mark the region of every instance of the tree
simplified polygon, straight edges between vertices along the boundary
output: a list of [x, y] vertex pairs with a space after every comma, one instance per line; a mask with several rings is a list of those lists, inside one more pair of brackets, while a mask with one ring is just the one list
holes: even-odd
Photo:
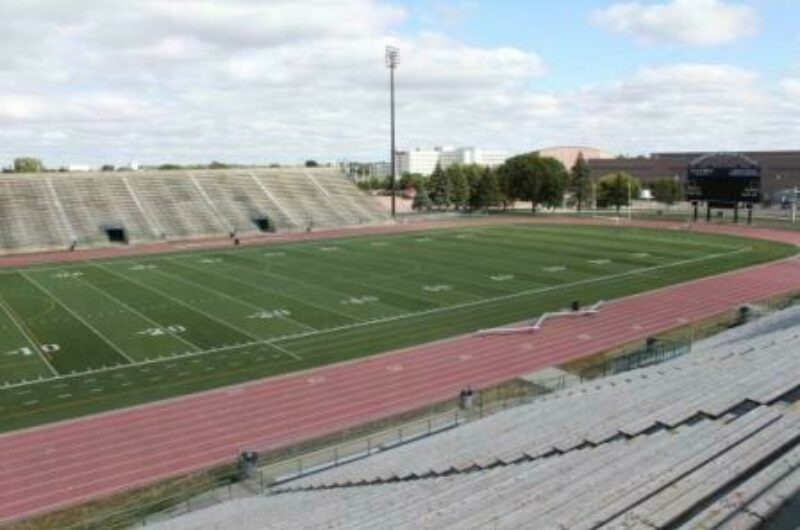
[[565, 191], [569, 176], [563, 164], [555, 158], [545, 157], [540, 159], [543, 170], [541, 177], [542, 179], [538, 201], [548, 207], [553, 208], [561, 206], [563, 203]]
[[165, 164], [158, 165], [157, 170], [163, 171], [178, 170], [182, 169], [182, 166], [178, 164], [170, 163], [165, 163]]
[[213, 170], [216, 169], [226, 169], [230, 167], [228, 164], [217, 161], [213, 161], [209, 164], [208, 168]]
[[310, 159], [305, 161], [305, 167], [308, 168], [314, 168], [319, 167], [319, 163], [312, 159]]
[[411, 207], [415, 210], [423, 210], [428, 211], [432, 208], [433, 204], [427, 191], [424, 186], [423, 188], [418, 190], [415, 196]]
[[111, 172], [115, 171], [115, 166], [111, 164], [105, 164], [101, 166], [101, 171], [104, 172]]
[[427, 179], [423, 175], [416, 173], [406, 173], [401, 176], [399, 183], [399, 188], [402, 189], [414, 188], [418, 192], [422, 189], [426, 187], [426, 183]]
[[457, 163], [448, 167], [445, 173], [447, 179], [449, 183], [450, 193], [450, 199], [453, 205], [457, 208], [466, 208], [469, 202], [469, 186], [465, 172], [463, 167]]
[[14, 159], [13, 163], [14, 173], [39, 173], [45, 170], [43, 163], [39, 159], [30, 157], [20, 157]]
[[476, 184], [470, 197], [470, 207], [476, 209], [483, 209], [485, 212], [489, 207], [499, 205], [503, 198], [497, 173], [490, 168], [486, 167], [483, 170]]
[[498, 174], [505, 192], [509, 198], [531, 202], [533, 212], [535, 212], [537, 205], [556, 206], [562, 202], [567, 179], [567, 172], [561, 163], [549, 157], [542, 158], [538, 154], [532, 153], [513, 157], [507, 160], [498, 170]]
[[653, 195], [656, 201], [663, 203], [667, 205], [671, 205], [683, 199], [683, 190], [680, 182], [676, 179], [661, 179], [653, 183], [652, 188]]
[[621, 206], [629, 205], [628, 197], [635, 198], [639, 196], [640, 188], [640, 184], [638, 180], [626, 173], [618, 172], [619, 173], [610, 174], [600, 178], [597, 184], [597, 198], [598, 206], [605, 207], [614, 206], [619, 214]]
[[574, 198], [577, 203], [577, 210], [580, 212], [584, 203], [589, 199], [591, 192], [591, 171], [583, 156], [583, 152], [579, 152], [577, 160], [571, 169], [570, 180], [570, 188]]
[[452, 201], [451, 181], [442, 169], [438, 162], [428, 182], [428, 192], [434, 207], [448, 209]]

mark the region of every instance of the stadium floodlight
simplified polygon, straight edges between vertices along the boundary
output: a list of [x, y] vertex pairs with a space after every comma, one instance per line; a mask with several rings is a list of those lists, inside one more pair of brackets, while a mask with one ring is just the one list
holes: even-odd
[[392, 183], [391, 208], [391, 213], [392, 217], [396, 217], [396, 202], [397, 180], [396, 156], [395, 135], [395, 92], [394, 73], [399, 64], [399, 48], [391, 45], [386, 45], [385, 54], [386, 65], [390, 72], [390, 133], [391, 137], [390, 141], [391, 145], [390, 167]]

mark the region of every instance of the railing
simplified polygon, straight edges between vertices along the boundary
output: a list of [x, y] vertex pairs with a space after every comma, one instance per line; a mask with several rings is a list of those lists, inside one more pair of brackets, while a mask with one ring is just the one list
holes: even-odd
[[789, 297], [759, 304], [761, 312], [739, 312], [713, 321], [687, 327], [682, 331], [661, 339], [634, 346], [631, 350], [575, 371], [552, 377], [515, 380], [496, 387], [475, 391], [470, 408], [459, 408], [457, 399], [431, 407], [422, 418], [411, 419], [401, 424], [396, 420], [394, 426], [361, 436], [346, 434], [338, 441], [322, 449], [307, 449], [297, 455], [285, 454], [272, 457], [270, 462], [253, 470], [247, 478], [233, 464], [225, 471], [200, 475], [163, 487], [165, 491], [181, 490], [175, 494], [154, 495], [120, 507], [111, 505], [93, 512], [84, 512], [79, 522], [59, 522], [54, 526], [67, 529], [122, 528], [156, 522], [234, 499], [263, 494], [272, 487], [354, 461], [457, 427], [462, 424], [505, 409], [534, 401], [554, 392], [561, 391], [583, 382], [666, 362], [691, 353], [695, 340], [791, 306], [800, 302], [800, 297]]

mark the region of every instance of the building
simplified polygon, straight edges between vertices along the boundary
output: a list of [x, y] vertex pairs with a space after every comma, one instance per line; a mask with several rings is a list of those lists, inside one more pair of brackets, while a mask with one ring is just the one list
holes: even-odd
[[[587, 158], [593, 177], [599, 177], [610, 173], [623, 172], [629, 173], [646, 184], [661, 179], [670, 178], [685, 182], [689, 164], [698, 158], [708, 154], [703, 152], [678, 152], [674, 153], [655, 153], [651, 155], [631, 158], [621, 157], [611, 159]], [[762, 151], [760, 152], [745, 152], [741, 153], [757, 162], [761, 168], [762, 190], [765, 200], [774, 200], [782, 190], [800, 187], [800, 151]]]
[[540, 156], [553, 158], [561, 162], [568, 170], [572, 168], [577, 160], [579, 155], [583, 154], [584, 159], [594, 159], [599, 160], [612, 158], [612, 155], [598, 149], [592, 147], [582, 146], [559, 146], [542, 149], [535, 152]]
[[424, 149], [418, 148], [411, 150], [398, 152], [396, 161], [398, 175], [409, 174], [419, 174], [427, 176], [432, 174], [438, 163], [443, 169], [455, 164], [475, 164], [490, 167], [497, 167], [510, 157], [507, 152], [478, 149], [471, 147], [454, 148], [450, 147], [436, 147], [432, 149]]

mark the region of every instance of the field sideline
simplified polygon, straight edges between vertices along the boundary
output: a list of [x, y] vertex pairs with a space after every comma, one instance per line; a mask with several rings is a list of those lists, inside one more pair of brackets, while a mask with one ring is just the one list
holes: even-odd
[[726, 236], [649, 229], [525, 224], [521, 225], [449, 228], [421, 233], [356, 237], [246, 248], [157, 255], [0, 271], [0, 429], [8, 430], [346, 360], [534, 317], [578, 299], [585, 303], [614, 298], [792, 255], [796, 249], [786, 245]]

